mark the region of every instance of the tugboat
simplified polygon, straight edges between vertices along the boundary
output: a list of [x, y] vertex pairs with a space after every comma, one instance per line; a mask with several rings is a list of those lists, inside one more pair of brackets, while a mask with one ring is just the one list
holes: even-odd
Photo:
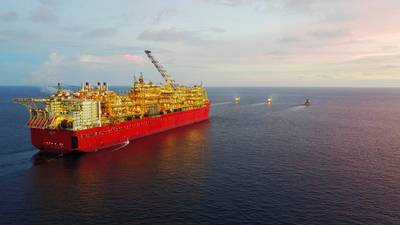
[[238, 103], [236, 104], [240, 103], [240, 97], [238, 96], [239, 97], [235, 97], [234, 101], [236, 102], [234, 103]]
[[272, 98], [270, 97], [268, 97], [265, 102], [266, 104], [271, 105], [272, 103]]
[[303, 104], [306, 106], [310, 106], [311, 104], [309, 99], [306, 99], [305, 103]]

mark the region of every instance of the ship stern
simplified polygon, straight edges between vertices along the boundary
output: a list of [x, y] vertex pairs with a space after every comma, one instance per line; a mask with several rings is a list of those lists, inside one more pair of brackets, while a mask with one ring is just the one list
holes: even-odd
[[41, 151], [45, 152], [54, 153], [70, 153], [76, 151], [77, 145], [77, 139], [73, 131], [59, 130], [45, 129], [31, 128], [31, 141], [33, 145]]

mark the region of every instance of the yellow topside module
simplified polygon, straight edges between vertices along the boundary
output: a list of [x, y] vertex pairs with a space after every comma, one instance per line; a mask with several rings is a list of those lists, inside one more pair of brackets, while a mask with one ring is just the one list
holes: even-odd
[[30, 116], [28, 126], [34, 128], [79, 130], [122, 122], [146, 117], [199, 108], [208, 104], [209, 102], [206, 91], [201, 85], [196, 85], [189, 87], [175, 84], [172, 78], [160, 64], [155, 60], [150, 51], [145, 52], [165, 80], [165, 85], [156, 85], [151, 82], [144, 82], [142, 74], [137, 82], [136, 80], [127, 94], [123, 95], [119, 95], [109, 89], [106, 83], [98, 83], [97, 87], [93, 87], [87, 82], [78, 90], [74, 92], [62, 89], [59, 83], [57, 92], [48, 98], [41, 99], [35, 98], [21, 98], [15, 99], [16, 102], [24, 104], [29, 108]]

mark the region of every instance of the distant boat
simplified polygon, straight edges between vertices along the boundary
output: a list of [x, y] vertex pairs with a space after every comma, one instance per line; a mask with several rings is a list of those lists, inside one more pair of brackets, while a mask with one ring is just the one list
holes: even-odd
[[309, 99], [306, 99], [305, 103], [303, 104], [306, 106], [310, 106], [311, 104]]
[[270, 97], [268, 97], [265, 102], [266, 104], [271, 105], [272, 103], [272, 98]]
[[239, 97], [235, 97], [234, 101], [236, 102], [234, 103], [239, 103], [240, 101], [240, 97], [238, 96]]

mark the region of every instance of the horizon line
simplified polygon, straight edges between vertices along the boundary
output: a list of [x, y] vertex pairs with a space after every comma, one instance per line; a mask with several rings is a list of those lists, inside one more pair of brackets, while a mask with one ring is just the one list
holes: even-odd
[[[331, 86], [327, 85], [313, 86], [301, 86], [287, 85], [289, 86], [281, 85], [276, 85], [266, 86], [258, 85], [238, 86], [234, 86], [226, 85], [228, 86], [212, 85], [203, 86], [206, 88], [394, 88], [400, 88], [400, 86], [343, 86]], [[46, 87], [55, 87], [58, 85], [36, 85], [20, 84], [16, 84], [4, 85], [0, 84], [0, 87], [39, 87], [37, 88]], [[110, 87], [129, 87], [132, 85], [115, 85], [109, 84]], [[64, 86], [80, 87], [80, 85], [65, 84]]]

